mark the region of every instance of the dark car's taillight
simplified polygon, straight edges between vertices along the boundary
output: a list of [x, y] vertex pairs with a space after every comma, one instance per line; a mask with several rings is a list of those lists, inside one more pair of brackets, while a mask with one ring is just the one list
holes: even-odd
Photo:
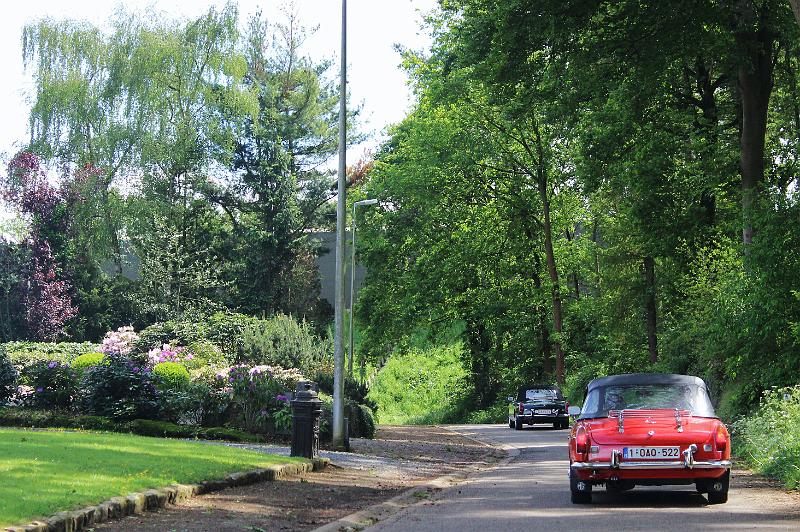
[[723, 425], [719, 424], [717, 427], [715, 435], [715, 443], [717, 451], [724, 451], [728, 444], [728, 440], [729, 440], [727, 431]]
[[570, 405], [568, 401], [565, 401], [564, 412], [568, 412], [569, 410]]
[[524, 404], [525, 403], [521, 402], [519, 404], [519, 413], [524, 413]]

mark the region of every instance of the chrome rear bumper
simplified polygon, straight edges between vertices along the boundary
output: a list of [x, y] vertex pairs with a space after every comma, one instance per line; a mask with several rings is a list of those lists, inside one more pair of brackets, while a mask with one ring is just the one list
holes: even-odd
[[694, 461], [690, 466], [684, 461], [658, 461], [636, 462], [620, 462], [612, 467], [612, 462], [578, 462], [572, 463], [570, 467], [581, 470], [590, 469], [715, 469], [730, 468], [732, 464], [730, 460], [713, 460], [709, 461]]

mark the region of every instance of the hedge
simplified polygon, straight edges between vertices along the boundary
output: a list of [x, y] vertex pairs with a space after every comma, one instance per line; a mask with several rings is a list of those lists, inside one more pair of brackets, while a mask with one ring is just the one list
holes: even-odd
[[0, 408], [0, 426], [38, 428], [57, 428], [106, 431], [110, 432], [131, 433], [146, 436], [177, 438], [192, 438], [212, 440], [223, 440], [237, 442], [260, 442], [264, 440], [259, 436], [232, 429], [217, 427], [208, 428], [177, 424], [161, 421], [138, 419], [125, 423], [116, 422], [108, 418], [100, 416], [72, 415], [57, 412], [34, 410], [18, 408]]

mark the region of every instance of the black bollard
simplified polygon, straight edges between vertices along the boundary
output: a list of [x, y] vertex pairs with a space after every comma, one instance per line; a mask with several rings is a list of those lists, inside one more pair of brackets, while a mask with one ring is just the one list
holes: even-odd
[[292, 434], [291, 457], [317, 458], [319, 454], [319, 438], [321, 407], [322, 403], [314, 389], [317, 385], [308, 381], [298, 383], [296, 390], [295, 397], [291, 402], [293, 415], [292, 420]]

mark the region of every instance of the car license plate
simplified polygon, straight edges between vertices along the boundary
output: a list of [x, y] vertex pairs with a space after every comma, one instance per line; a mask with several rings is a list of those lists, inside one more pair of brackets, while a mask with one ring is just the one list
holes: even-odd
[[536, 415], [551, 415], [553, 411], [549, 410], [543, 409], [538, 409], [534, 411]]
[[680, 456], [680, 452], [679, 447], [629, 447], [623, 448], [623, 459], [654, 459], [658, 460], [663, 459], [678, 459]]

